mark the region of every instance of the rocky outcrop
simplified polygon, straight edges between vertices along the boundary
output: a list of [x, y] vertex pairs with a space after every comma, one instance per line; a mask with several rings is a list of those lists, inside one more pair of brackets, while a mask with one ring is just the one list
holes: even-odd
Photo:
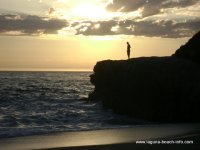
[[173, 56], [177, 56], [176, 57], [190, 60], [200, 64], [200, 32], [199, 32], [193, 36], [186, 44], [181, 46], [175, 53]]
[[199, 66], [195, 63], [185, 60], [172, 57], [146, 57], [142, 58], [136, 58], [128, 60], [123, 60], [115, 61], [109, 60], [98, 62], [94, 68], [94, 73], [91, 77], [91, 83], [95, 85], [95, 91], [89, 96], [90, 100], [101, 100], [105, 108], [113, 109], [114, 112], [131, 116], [136, 118], [156, 121], [169, 122], [194, 122], [199, 121], [200, 109], [199, 110], [200, 90], [200, 75]]
[[150, 57], [136, 58], [128, 60], [115, 60], [117, 61], [107, 60], [98, 62], [94, 68], [94, 73], [91, 77], [91, 83], [95, 85], [95, 89], [93, 93], [89, 95], [89, 100], [101, 100], [105, 108], [111, 108], [115, 113], [125, 114], [136, 118], [154, 121], [165, 122], [200, 122], [200, 111], [199, 107], [200, 95], [200, 46], [200, 31], [183, 46], [180, 47], [172, 57]]

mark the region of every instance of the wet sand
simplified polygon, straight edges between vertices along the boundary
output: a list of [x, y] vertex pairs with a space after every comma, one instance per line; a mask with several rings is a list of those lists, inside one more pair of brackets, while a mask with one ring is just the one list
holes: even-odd
[[139, 149], [168, 149], [172, 147], [178, 149], [200, 149], [200, 124], [165, 124], [161, 125], [148, 125], [138, 126], [131, 128], [115, 129], [111, 129], [91, 131], [65, 132], [42, 135], [31, 136], [14, 138], [0, 139], [0, 150], [118, 150], [122, 149], [126, 150]]

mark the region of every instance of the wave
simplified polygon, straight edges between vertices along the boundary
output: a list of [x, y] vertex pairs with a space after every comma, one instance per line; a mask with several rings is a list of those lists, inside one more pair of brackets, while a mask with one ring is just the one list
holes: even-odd
[[93, 91], [94, 87], [90, 84], [89, 77], [90, 73], [45, 73], [47, 72], [39, 73], [24, 73], [17, 72], [13, 73], [9, 72], [1, 72], [0, 76], [0, 138], [21, 136], [48, 133], [52, 132], [69, 131], [92, 130], [110, 128], [133, 125], [137, 124], [137, 120], [132, 120], [123, 116], [119, 116], [114, 114], [110, 111], [102, 108], [100, 103], [92, 103], [81, 100], [82, 98], [87, 97], [88, 94]]

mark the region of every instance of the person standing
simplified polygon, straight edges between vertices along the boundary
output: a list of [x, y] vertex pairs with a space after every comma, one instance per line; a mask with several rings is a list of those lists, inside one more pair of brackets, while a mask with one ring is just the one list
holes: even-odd
[[127, 42], [127, 53], [128, 59], [130, 59], [130, 55], [131, 49], [130, 51], [131, 47], [129, 43], [130, 42]]

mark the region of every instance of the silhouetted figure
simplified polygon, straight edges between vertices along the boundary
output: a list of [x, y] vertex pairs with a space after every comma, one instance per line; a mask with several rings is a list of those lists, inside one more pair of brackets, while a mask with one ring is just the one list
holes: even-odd
[[130, 58], [130, 51], [131, 47], [128, 41], [127, 43], [127, 55], [129, 60]]

